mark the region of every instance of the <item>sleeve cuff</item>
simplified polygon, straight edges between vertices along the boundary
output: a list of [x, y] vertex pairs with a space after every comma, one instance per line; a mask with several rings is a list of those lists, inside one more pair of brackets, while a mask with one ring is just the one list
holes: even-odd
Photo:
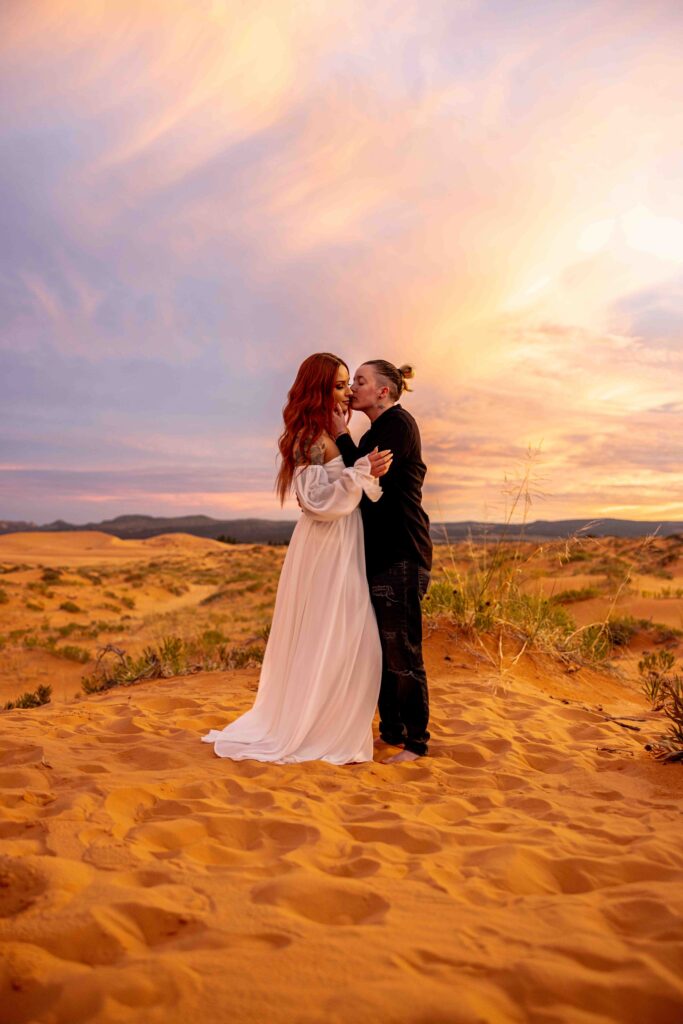
[[354, 469], [360, 484], [364, 492], [369, 499], [374, 502], [378, 501], [382, 495], [382, 489], [377, 478], [373, 476], [370, 471], [370, 462], [367, 455], [358, 459], [354, 464]]

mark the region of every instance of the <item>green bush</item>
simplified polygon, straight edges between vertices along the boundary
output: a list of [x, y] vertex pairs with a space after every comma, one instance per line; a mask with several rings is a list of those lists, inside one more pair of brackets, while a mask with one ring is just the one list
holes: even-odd
[[61, 581], [62, 572], [60, 569], [52, 568], [46, 568], [41, 575], [42, 581], [47, 584], [59, 584]]
[[600, 588], [588, 586], [582, 588], [565, 590], [551, 596], [550, 600], [554, 603], [562, 604], [579, 602], [601, 596]]
[[76, 603], [70, 600], [68, 600], [63, 602], [59, 605], [59, 609], [71, 613], [80, 613], [82, 610]]
[[26, 692], [13, 701], [8, 701], [4, 706], [4, 710], [10, 710], [14, 708], [33, 708], [50, 702], [52, 687], [49, 685], [39, 685], [35, 691], [31, 692]]
[[655, 653], [645, 652], [638, 666], [642, 681], [642, 688], [645, 695], [651, 703], [654, 710], [662, 710], [670, 721], [665, 739], [668, 750], [667, 760], [679, 760], [683, 751], [683, 675], [676, 671], [675, 657], [669, 651], [660, 651]]
[[[129, 685], [146, 680], [184, 674], [201, 670], [231, 669], [257, 666], [263, 661], [264, 647], [255, 645], [228, 648], [227, 644], [215, 644], [215, 634], [219, 631], [206, 631], [209, 635], [208, 643], [203, 636], [187, 641], [175, 636], [164, 637], [158, 646], [147, 646], [139, 657], [132, 657], [122, 650], [109, 645], [100, 651], [95, 672], [82, 678], [81, 685], [84, 693], [100, 692], [119, 685]], [[104, 662], [106, 654], [115, 656], [115, 661]]]
[[74, 661], [83, 664], [91, 660], [91, 656], [87, 650], [81, 647], [74, 645], [66, 645], [61, 647], [55, 648], [53, 653], [68, 660]]

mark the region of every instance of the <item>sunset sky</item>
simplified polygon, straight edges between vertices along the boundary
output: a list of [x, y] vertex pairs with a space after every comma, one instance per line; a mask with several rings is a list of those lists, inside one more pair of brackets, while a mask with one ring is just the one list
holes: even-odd
[[309, 0], [4, 0], [0, 7], [0, 104], [2, 228], [0, 241], [0, 518], [84, 522], [122, 514], [294, 517], [296, 506], [280, 510], [273, 488], [282, 405], [301, 359], [317, 350], [334, 350], [354, 368], [367, 357], [415, 363], [414, 392], [404, 403], [419, 421], [428, 471], [424, 503], [433, 520], [497, 519], [505, 512], [505, 480], [515, 481], [529, 448], [538, 449], [532, 518], [598, 517], [683, 519], [683, 5], [677, 0]]

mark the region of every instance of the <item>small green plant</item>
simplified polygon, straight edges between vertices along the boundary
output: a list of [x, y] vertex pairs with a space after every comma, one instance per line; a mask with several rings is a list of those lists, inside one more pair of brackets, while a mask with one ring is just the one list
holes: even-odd
[[4, 710], [10, 710], [16, 708], [32, 708], [49, 703], [51, 698], [52, 688], [50, 685], [39, 685], [35, 691], [31, 692], [26, 692], [13, 701], [8, 701], [4, 706]]
[[37, 593], [46, 598], [50, 599], [54, 597], [55, 595], [54, 591], [50, 590], [46, 583], [39, 581], [31, 581], [26, 584], [26, 589]]
[[78, 575], [86, 579], [94, 585], [102, 585], [102, 579], [100, 575], [91, 571], [87, 570], [83, 568], [78, 568], [76, 571]]
[[589, 552], [581, 549], [577, 549], [570, 552], [564, 559], [565, 562], [570, 563], [589, 561], [595, 556]]
[[74, 602], [69, 600], [63, 602], [59, 605], [59, 609], [71, 613], [78, 613], [83, 610]]
[[600, 596], [601, 592], [597, 587], [588, 586], [581, 588], [564, 590], [552, 595], [549, 599], [554, 603], [559, 604], [573, 603], [588, 600]]
[[52, 568], [46, 568], [41, 575], [41, 580], [47, 584], [59, 584], [61, 581], [62, 572], [60, 569]]
[[63, 658], [83, 664], [87, 663], [91, 658], [89, 652], [84, 648], [74, 645], [66, 645], [54, 648], [53, 653]]
[[41, 604], [29, 601], [25, 601], [25, 606], [28, 610], [35, 611], [43, 611], [45, 607]]
[[141, 681], [185, 674], [202, 670], [232, 669], [257, 666], [263, 661], [264, 648], [259, 645], [232, 647], [217, 642], [218, 631], [210, 630], [196, 639], [186, 641], [176, 636], [164, 637], [157, 646], [147, 646], [138, 657], [129, 656], [124, 650], [109, 644], [99, 650], [94, 672], [81, 679], [82, 690], [87, 694], [98, 692], [120, 685], [131, 685]]
[[666, 752], [662, 760], [683, 760], [683, 676], [678, 672], [674, 655], [668, 651], [662, 650], [655, 653], [645, 652], [638, 665], [643, 691], [655, 711], [663, 710], [669, 721], [665, 742]]
[[640, 626], [640, 620], [637, 620], [630, 616], [608, 619], [606, 626], [607, 632], [611, 646], [626, 646], [635, 634]]
[[643, 692], [652, 705], [654, 710], [660, 710], [663, 706], [663, 697], [668, 687], [670, 675], [675, 663], [675, 657], [668, 651], [663, 650], [656, 652], [644, 652], [643, 657], [638, 664], [638, 670], [642, 680], [642, 688]]
[[56, 628], [56, 632], [60, 637], [65, 638], [69, 636], [74, 632], [79, 631], [79, 624], [72, 622]]

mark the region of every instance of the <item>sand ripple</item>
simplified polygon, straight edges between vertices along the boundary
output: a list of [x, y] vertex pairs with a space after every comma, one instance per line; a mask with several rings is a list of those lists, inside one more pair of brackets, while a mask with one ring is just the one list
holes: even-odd
[[277, 766], [219, 760], [199, 736], [252, 702], [254, 673], [199, 675], [115, 691], [84, 701], [8, 713], [0, 722], [0, 1020], [5, 1024], [73, 1024], [79, 1022], [150, 1024], [206, 1019], [244, 1024], [349, 1023], [368, 1024], [679, 1024], [683, 1019], [683, 835], [680, 767], [649, 762], [638, 738], [591, 713], [553, 700], [519, 680], [500, 688], [488, 674], [454, 669], [433, 678], [433, 757], [400, 767], [307, 765]]

